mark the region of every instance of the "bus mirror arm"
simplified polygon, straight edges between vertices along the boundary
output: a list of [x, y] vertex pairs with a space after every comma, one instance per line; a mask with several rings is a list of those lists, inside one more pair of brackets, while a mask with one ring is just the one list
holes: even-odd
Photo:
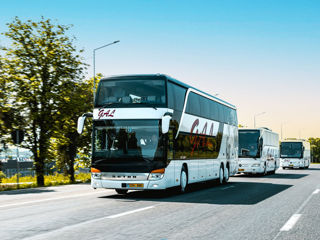
[[170, 122], [172, 118], [172, 114], [168, 112], [167, 113], [166, 112], [162, 118], [161, 128], [162, 134], [164, 134], [168, 133], [170, 125]]
[[85, 121], [87, 117], [93, 117], [93, 114], [89, 112], [90, 113], [86, 113], [82, 115], [82, 116], [78, 118], [77, 128], [77, 132], [80, 134], [82, 134], [84, 126]]

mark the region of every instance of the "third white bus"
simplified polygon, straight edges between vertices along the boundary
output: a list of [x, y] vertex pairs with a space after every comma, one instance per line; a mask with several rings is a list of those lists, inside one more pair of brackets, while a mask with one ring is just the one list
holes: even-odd
[[310, 143], [304, 140], [298, 139], [289, 139], [281, 142], [280, 149], [280, 158], [281, 156], [280, 162], [281, 166], [283, 169], [290, 168], [308, 168], [310, 164]]

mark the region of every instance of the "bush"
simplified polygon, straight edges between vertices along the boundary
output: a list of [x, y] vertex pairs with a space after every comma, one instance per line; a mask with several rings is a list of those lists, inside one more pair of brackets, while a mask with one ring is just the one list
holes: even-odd
[[1, 170], [0, 173], [0, 184], [2, 181], [2, 179], [6, 178], [6, 176]]

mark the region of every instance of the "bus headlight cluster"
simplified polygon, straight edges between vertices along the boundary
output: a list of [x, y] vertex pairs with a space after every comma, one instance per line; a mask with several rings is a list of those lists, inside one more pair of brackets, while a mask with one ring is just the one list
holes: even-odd
[[252, 163], [252, 167], [260, 167], [260, 163], [254, 163], [253, 165]]
[[101, 179], [101, 173], [92, 173], [92, 178], [97, 179]]
[[148, 180], [159, 180], [163, 178], [164, 176], [165, 170], [164, 168], [162, 169], [158, 169], [151, 171], [151, 173], [149, 175]]
[[158, 173], [150, 173], [148, 179], [149, 180], [159, 180], [163, 178], [164, 176], [164, 174]]

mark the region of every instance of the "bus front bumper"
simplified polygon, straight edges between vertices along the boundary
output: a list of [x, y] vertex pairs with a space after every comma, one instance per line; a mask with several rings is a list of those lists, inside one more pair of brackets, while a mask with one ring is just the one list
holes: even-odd
[[248, 173], [255, 174], [262, 173], [264, 172], [264, 168], [262, 167], [242, 167], [244, 166], [240, 167], [239, 165], [238, 172], [239, 173]]
[[94, 188], [118, 189], [135, 190], [159, 190], [166, 189], [166, 182], [164, 179], [156, 180], [145, 180], [141, 181], [113, 180], [103, 180], [99, 179], [91, 178], [91, 186]]
[[280, 164], [281, 167], [288, 168], [297, 168], [304, 167], [304, 165], [303, 161], [281, 161]]

